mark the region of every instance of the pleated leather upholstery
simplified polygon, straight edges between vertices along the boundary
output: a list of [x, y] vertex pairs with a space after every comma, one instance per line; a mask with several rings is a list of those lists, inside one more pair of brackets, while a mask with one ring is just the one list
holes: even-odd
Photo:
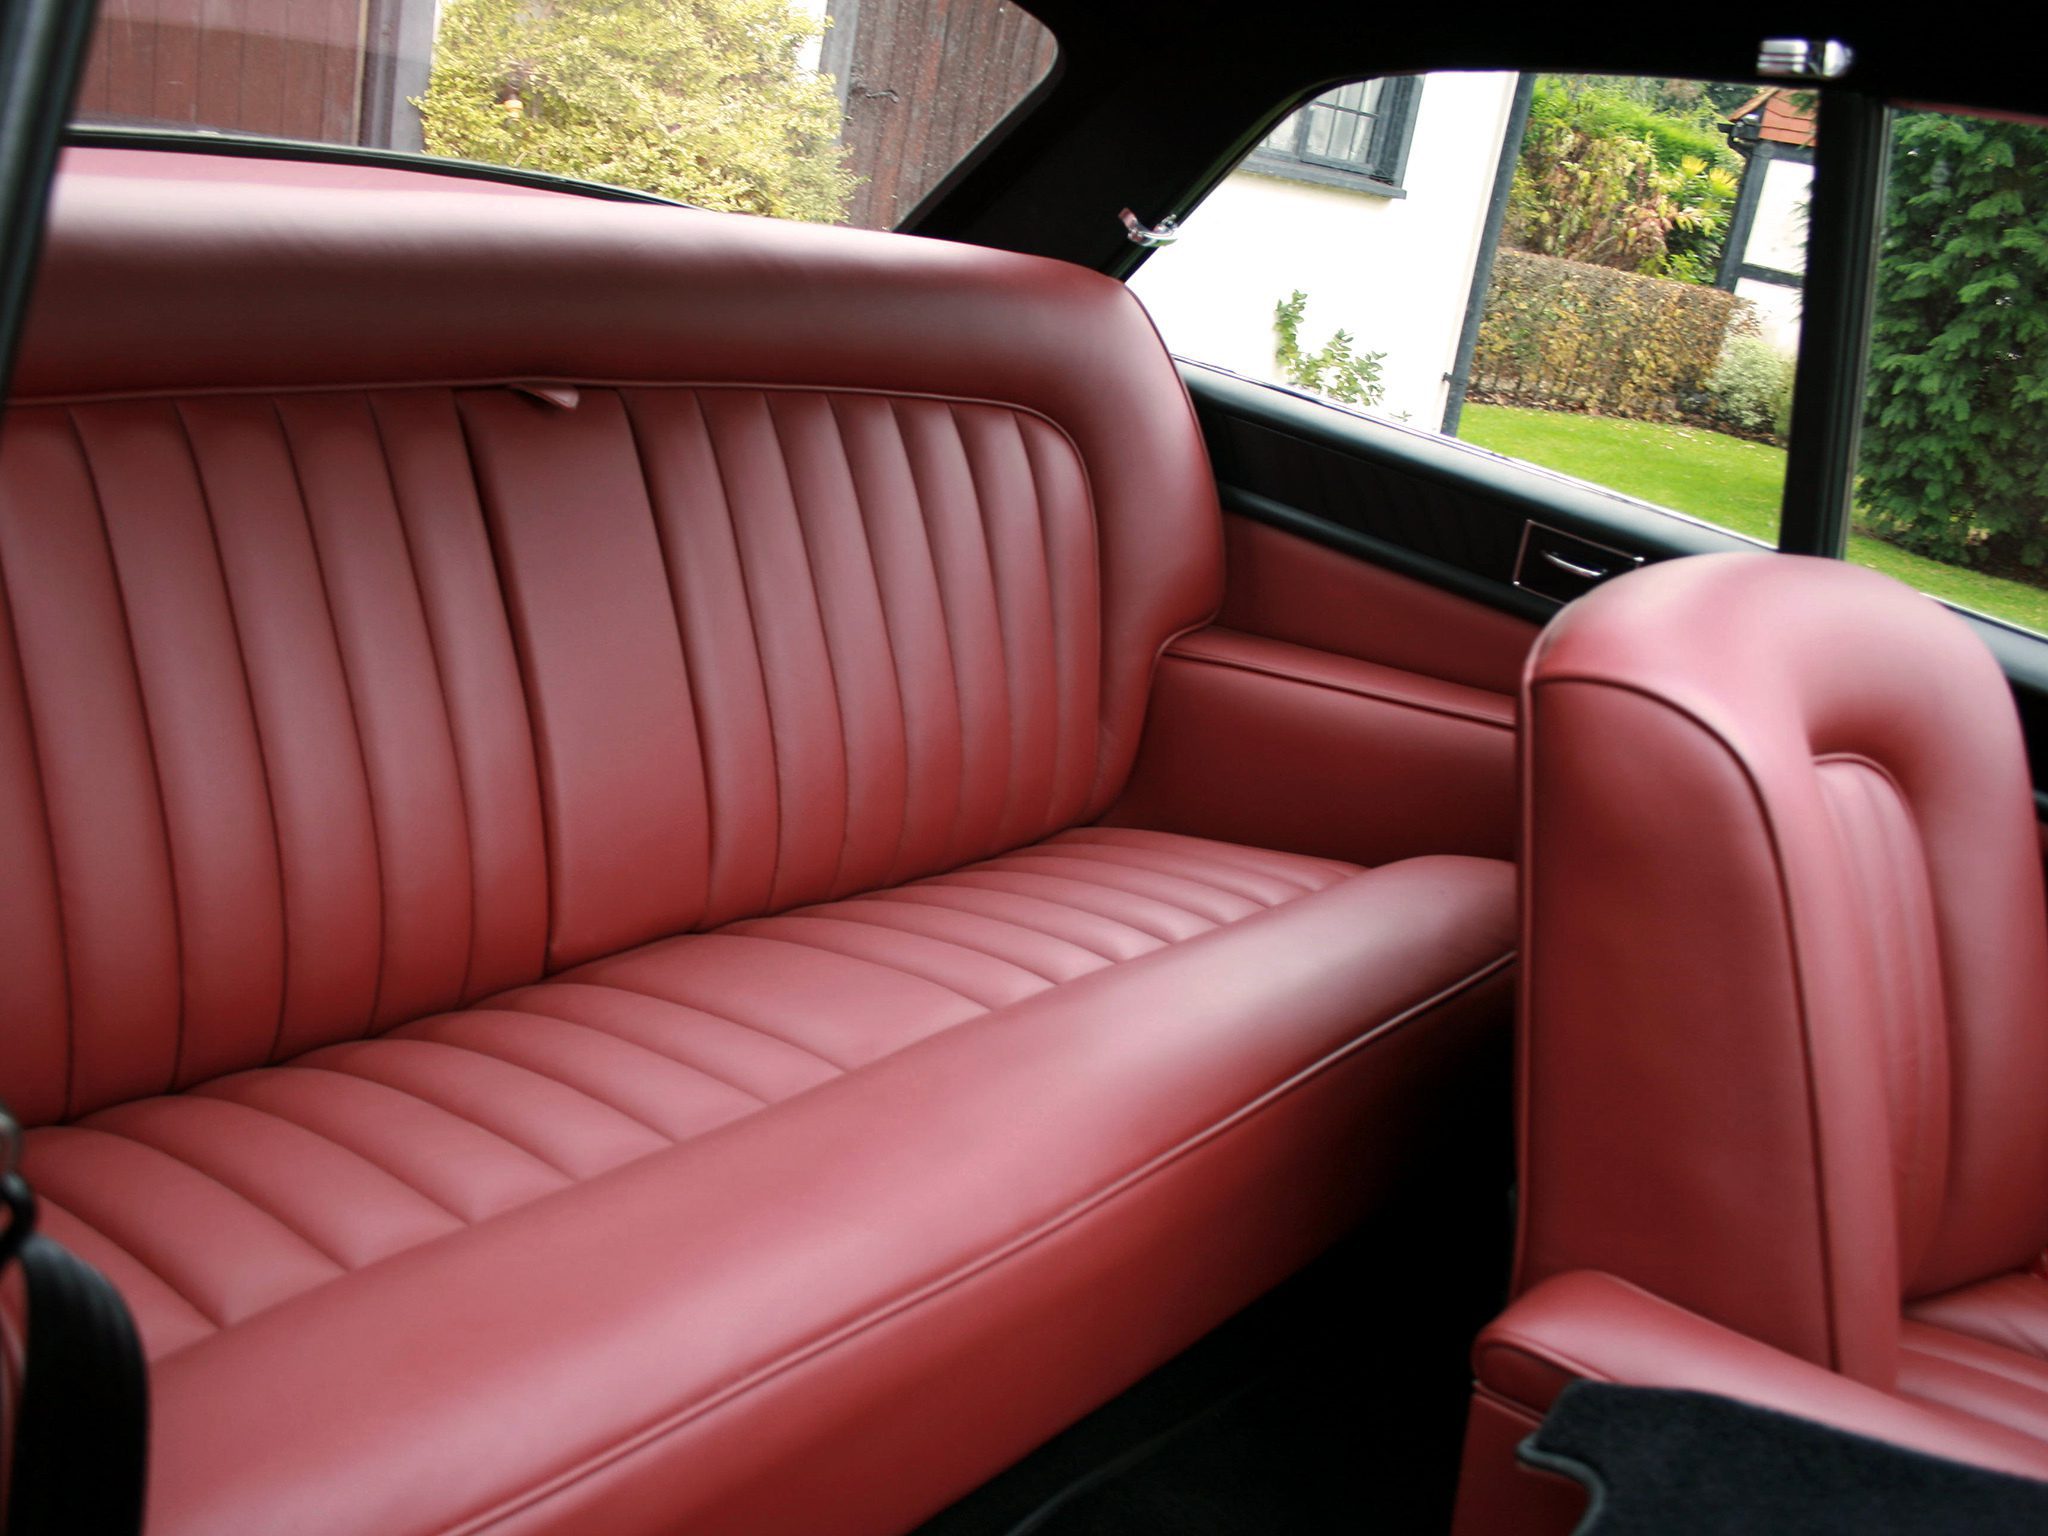
[[313, 1287], [713, 1130], [937, 1033], [1329, 887], [1359, 873], [1351, 866], [1161, 834], [1084, 830], [934, 879], [642, 947], [374, 1037], [312, 1050], [279, 1067], [220, 1076], [187, 1093], [119, 1105], [30, 1137], [28, 1170], [45, 1202], [47, 1230], [116, 1280], [136, 1314], [151, 1356], [160, 1359]]
[[1377, 869], [1095, 821], [1128, 778], [1160, 651], [1219, 601], [1219, 511], [1191, 409], [1148, 321], [1121, 285], [1055, 264], [955, 246], [474, 186], [402, 171], [71, 151], [0, 453], [0, 1087], [32, 1126], [24, 1154], [55, 1234], [115, 1279], [152, 1353], [151, 1532], [762, 1536], [904, 1530], [1195, 1339], [1328, 1244], [1407, 1166], [1439, 1157], [1479, 1052], [1501, 1040], [1512, 932], [1511, 871], [1491, 859], [1419, 857]]
[[10, 622], [0, 634], [6, 845], [19, 861], [0, 942], [11, 990], [5, 1091], [28, 1123], [54, 1120], [363, 1034], [539, 975], [547, 956], [548, 884], [536, 755], [511, 634], [451, 402], [307, 397], [136, 402], [14, 411], [0, 446], [0, 550]]
[[5, 912], [25, 1065], [9, 1083], [26, 1117], [48, 1120], [351, 1037], [646, 939], [901, 881], [1012, 847], [1079, 819], [1095, 788], [1099, 752], [1100, 594], [1088, 482], [1069, 439], [1036, 414], [933, 399], [738, 389], [581, 389], [570, 408], [494, 387], [140, 401], [19, 411], [0, 462], [0, 520], [21, 696], [7, 708], [8, 840], [28, 861], [29, 888]]
[[1094, 787], [1099, 749], [1100, 600], [1087, 480], [1068, 440], [1039, 417], [985, 405], [784, 390], [582, 390], [573, 409], [497, 388], [181, 399], [22, 410], [0, 451], [0, 527], [22, 697], [8, 709], [9, 842], [31, 860], [29, 886], [7, 910], [9, 974], [22, 976], [20, 1112], [41, 1122], [365, 1033], [647, 939], [895, 883], [1010, 848], [1079, 819]]

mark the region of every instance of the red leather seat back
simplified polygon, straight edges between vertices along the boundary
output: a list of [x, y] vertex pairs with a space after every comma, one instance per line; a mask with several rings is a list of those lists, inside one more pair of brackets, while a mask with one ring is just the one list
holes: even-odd
[[1119, 284], [1052, 263], [938, 243], [462, 184], [444, 177], [95, 150], [69, 156], [0, 458], [0, 844], [16, 851], [0, 916], [0, 971], [10, 986], [2, 1092], [34, 1124], [347, 1039], [653, 937], [907, 879], [1022, 844], [1097, 814], [1128, 775], [1158, 650], [1220, 600], [1219, 516], [1191, 408], [1147, 319]]
[[0, 843], [10, 850], [9, 898], [0, 910], [0, 971], [8, 987], [2, 1091], [31, 1122], [52, 1120], [276, 1059], [536, 977], [542, 967], [550, 913], [535, 757], [511, 634], [448, 397], [431, 400], [354, 396], [199, 397], [15, 409], [0, 436], [0, 561], [9, 615], [0, 638]]
[[1541, 640], [1525, 681], [1524, 1190], [1520, 1286], [1578, 1267], [1609, 1271], [1762, 1340], [1866, 1379], [1889, 1383], [1901, 1301], [2026, 1263], [2048, 1238], [2048, 933], [2025, 761], [2009, 690], [1993, 659], [1959, 619], [1888, 579], [1833, 561], [1748, 554], [1683, 560], [1635, 574], [1567, 609]]

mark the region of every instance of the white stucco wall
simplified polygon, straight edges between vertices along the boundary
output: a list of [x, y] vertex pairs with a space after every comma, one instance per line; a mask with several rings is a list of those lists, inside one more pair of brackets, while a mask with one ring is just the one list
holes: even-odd
[[[1812, 164], [1774, 157], [1763, 165], [1764, 180], [1758, 198], [1754, 221], [1744, 255], [1750, 264], [1803, 274], [1813, 174]], [[1756, 304], [1761, 332], [1780, 351], [1789, 355], [1797, 352], [1801, 309], [1800, 290], [1745, 277], [1737, 280], [1736, 294]]]
[[1803, 296], [1799, 289], [1745, 277], [1738, 279], [1734, 290], [1737, 296], [1755, 305], [1759, 333], [1779, 352], [1788, 356], [1795, 355], [1798, 349]]
[[1155, 317], [1172, 351], [1276, 382], [1272, 324], [1273, 306], [1298, 288], [1310, 296], [1301, 338], [1306, 350], [1317, 350], [1338, 327], [1351, 331], [1359, 351], [1384, 351], [1382, 411], [1432, 431], [1440, 425], [1480, 235], [1516, 78], [1513, 74], [1440, 73], [1423, 81], [1404, 184], [1409, 195], [1399, 200], [1239, 171], [1227, 178], [1187, 220], [1179, 242], [1152, 255], [1130, 283]]

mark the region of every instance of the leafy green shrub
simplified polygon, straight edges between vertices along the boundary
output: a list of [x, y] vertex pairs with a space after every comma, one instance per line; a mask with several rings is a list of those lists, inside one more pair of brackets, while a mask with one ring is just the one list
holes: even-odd
[[1895, 126], [1890, 203], [1882, 248], [1858, 499], [1870, 531], [1913, 551], [1952, 563], [2048, 569], [2048, 129], [1930, 112], [1902, 113]]
[[1741, 161], [1713, 129], [1654, 110], [1595, 80], [1543, 76], [1532, 98], [1530, 119], [1511, 187], [1503, 243], [1510, 248], [1702, 284], [1712, 282], [1740, 183]]
[[1795, 358], [1782, 354], [1761, 336], [1746, 333], [1731, 336], [1714, 372], [1704, 381], [1707, 394], [1712, 398], [1714, 412], [1729, 424], [1752, 433], [1767, 433], [1782, 440], [1788, 433], [1795, 371]]
[[1305, 352], [1298, 336], [1308, 301], [1307, 293], [1296, 289], [1288, 299], [1275, 304], [1274, 324], [1276, 360], [1284, 377], [1296, 386], [1343, 403], [1371, 406], [1385, 398], [1380, 369], [1385, 352], [1356, 353], [1354, 339], [1347, 330], [1338, 329], [1321, 349], [1313, 353]]
[[1549, 257], [1502, 250], [1497, 257], [1472, 363], [1473, 396], [1495, 402], [1653, 419], [1685, 418], [1706, 391], [1706, 381], [1720, 361], [1728, 335], [1746, 324], [1749, 306], [1726, 291]]
[[419, 100], [426, 148], [432, 153], [560, 173], [656, 193], [707, 208], [830, 222], [839, 217], [855, 184], [839, 144], [840, 111], [830, 81], [798, 67], [797, 54], [819, 26], [788, 0], [449, 0], [442, 10], [429, 88]]
[[1655, 84], [1646, 80], [1616, 80], [1605, 77], [1540, 75], [1531, 98], [1531, 122], [1563, 122], [1602, 136], [1649, 141], [1660, 166], [1674, 170], [1690, 157], [1739, 175], [1743, 163], [1713, 122], [1712, 104], [1697, 107], [1684, 115], [1638, 98], [1629, 88]]

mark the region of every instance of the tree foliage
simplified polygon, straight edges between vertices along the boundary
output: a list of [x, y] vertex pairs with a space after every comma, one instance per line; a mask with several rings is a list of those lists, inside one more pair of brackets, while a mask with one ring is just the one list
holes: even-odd
[[1753, 95], [1753, 88], [1704, 85], [1698, 82], [1638, 77], [1540, 75], [1531, 102], [1531, 122], [1565, 122], [1599, 136], [1648, 141], [1659, 165], [1669, 170], [1692, 158], [1739, 176], [1741, 157], [1732, 149], [1721, 127], [1723, 101]]
[[1859, 501], [1871, 529], [1909, 549], [1952, 563], [2048, 569], [2048, 249], [2048, 129], [1931, 112], [1902, 113], [1895, 127], [1890, 197], [1873, 330]]
[[830, 222], [840, 217], [854, 184], [838, 142], [840, 114], [829, 80], [798, 67], [798, 52], [820, 29], [790, 0], [448, 0], [442, 11], [429, 89], [419, 101], [427, 149], [432, 153], [542, 170], [654, 192], [697, 206]]
[[1530, 121], [1512, 183], [1503, 240], [1512, 249], [1703, 284], [1712, 280], [1739, 186], [1740, 160], [1711, 127], [1642, 102], [1604, 81], [1547, 77], [1540, 78], [1531, 103]]

